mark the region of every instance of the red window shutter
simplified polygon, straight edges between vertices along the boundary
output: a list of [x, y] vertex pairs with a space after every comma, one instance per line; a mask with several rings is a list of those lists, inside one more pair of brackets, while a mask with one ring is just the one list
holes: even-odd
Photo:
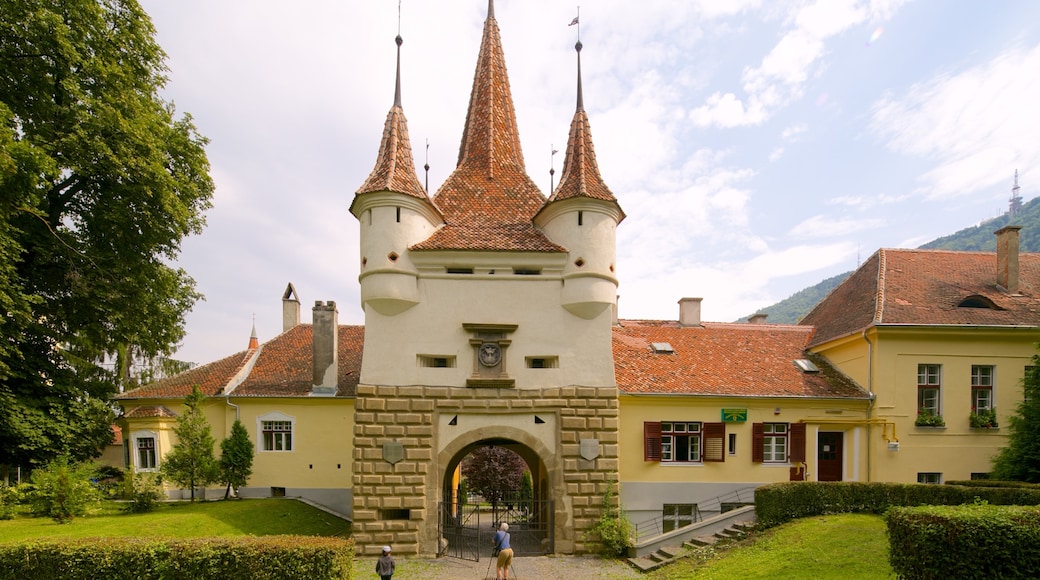
[[752, 433], [752, 462], [760, 463], [764, 461], [764, 423], [754, 423]]
[[661, 422], [644, 422], [644, 461], [661, 461], [661, 443], [662, 439], [661, 432]]
[[789, 427], [790, 446], [789, 462], [806, 462], [806, 424], [802, 423], [792, 423]]
[[721, 422], [717, 423], [704, 423], [702, 426], [704, 441], [704, 449], [702, 459], [705, 462], [724, 462], [725, 458], [725, 442], [726, 432], [724, 423]]

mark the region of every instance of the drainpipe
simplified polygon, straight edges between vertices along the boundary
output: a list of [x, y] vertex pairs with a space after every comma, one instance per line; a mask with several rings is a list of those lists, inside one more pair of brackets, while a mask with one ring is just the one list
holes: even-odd
[[[862, 336], [868, 346], [868, 361], [867, 384], [869, 399], [866, 415], [867, 420], [871, 419], [874, 405], [876, 401], [876, 395], [873, 391], [872, 379], [873, 363], [873, 345], [867, 334], [867, 329], [864, 329]], [[867, 428], [867, 444], [866, 453], [867, 475], [867, 482], [871, 482], [872, 452], [871, 426], [868, 421]]]
[[239, 420], [239, 406], [235, 404], [230, 403], [229, 397], [228, 393], [226, 396], [225, 394], [225, 401], [227, 405], [234, 408], [235, 410], [235, 417], [236, 421]]

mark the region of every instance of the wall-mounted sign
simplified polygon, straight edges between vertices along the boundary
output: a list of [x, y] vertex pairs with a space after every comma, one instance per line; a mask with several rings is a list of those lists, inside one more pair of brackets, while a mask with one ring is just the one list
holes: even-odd
[[723, 408], [721, 411], [721, 420], [724, 422], [747, 422], [747, 408]]
[[403, 460], [404, 456], [403, 444], [399, 442], [394, 441], [392, 442], [383, 442], [383, 459], [389, 463], [394, 464]]

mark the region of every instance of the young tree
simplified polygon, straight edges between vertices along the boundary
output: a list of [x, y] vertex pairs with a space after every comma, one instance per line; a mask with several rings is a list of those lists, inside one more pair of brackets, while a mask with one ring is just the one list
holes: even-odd
[[503, 491], [514, 491], [520, 489], [523, 473], [529, 469], [522, 458], [514, 452], [502, 447], [491, 446], [480, 448], [472, 452], [464, 461], [462, 467], [462, 472], [470, 492], [474, 492], [479, 494], [489, 501], [496, 502], [500, 501], [504, 496]]
[[214, 455], [214, 446], [215, 440], [211, 433], [211, 428], [206, 419], [202, 408], [205, 398], [196, 385], [191, 395], [185, 398], [185, 411], [178, 417], [174, 432], [179, 439], [171, 451], [163, 457], [160, 470], [164, 476], [179, 486], [188, 487], [191, 491], [191, 501], [195, 501], [195, 490], [197, 486], [204, 486], [217, 480], [219, 467]]
[[221, 456], [219, 462], [220, 480], [226, 484], [225, 499], [229, 498], [233, 487], [237, 489], [245, 485], [251, 474], [251, 468], [254, 456], [254, 448], [246, 429], [240, 420], [236, 419], [233, 424], [230, 435], [221, 442]]
[[991, 476], [996, 479], [1040, 483], [1040, 355], [1033, 355], [1032, 364], [1028, 369], [1023, 382], [1024, 399], [1018, 406], [1015, 414], [1008, 418], [1008, 433], [1007, 446], [1000, 450], [994, 460]]
[[201, 231], [213, 191], [203, 139], [188, 116], [179, 116], [159, 94], [166, 82], [165, 55], [155, 40], [152, 22], [135, 0], [4, 0], [0, 24], [0, 313], [0, 458], [0, 464], [38, 465], [61, 453], [75, 459], [96, 456], [111, 439], [112, 412], [104, 404], [116, 388], [119, 375], [98, 363], [109, 358], [167, 356], [184, 335], [184, 317], [200, 296], [186, 271], [172, 267], [184, 237]]
[[34, 470], [31, 477], [32, 489], [30, 493], [30, 499], [33, 515], [50, 517], [56, 522], [62, 524], [70, 522], [74, 517], [83, 515], [100, 500], [100, 493], [91, 480], [96, 476], [97, 466], [90, 462], [70, 462], [65, 456], [60, 456], [45, 466]]

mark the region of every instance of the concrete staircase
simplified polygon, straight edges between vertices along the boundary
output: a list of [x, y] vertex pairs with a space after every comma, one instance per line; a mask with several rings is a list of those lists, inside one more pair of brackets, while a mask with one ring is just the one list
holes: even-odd
[[645, 556], [628, 558], [628, 562], [634, 567], [644, 573], [651, 571], [693, 554], [695, 550], [710, 546], [722, 545], [742, 539], [747, 536], [753, 528], [752, 522], [736, 522], [727, 527], [717, 531], [713, 534], [691, 537], [678, 546], [662, 546], [655, 551]]

